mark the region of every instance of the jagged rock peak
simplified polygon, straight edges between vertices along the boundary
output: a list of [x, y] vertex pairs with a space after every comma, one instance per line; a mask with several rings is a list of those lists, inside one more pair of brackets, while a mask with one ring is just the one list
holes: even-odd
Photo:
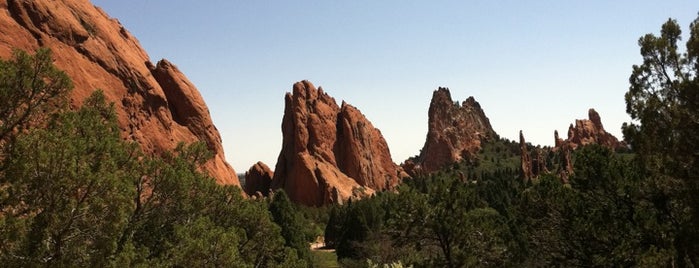
[[460, 104], [452, 99], [449, 88], [439, 87], [433, 94], [428, 112], [428, 131], [425, 143], [420, 155], [415, 159], [410, 159], [404, 163], [404, 167], [410, 174], [428, 173], [433, 172], [449, 164], [473, 157], [480, 150], [481, 142], [495, 137], [495, 133], [487, 117], [478, 102], [471, 96]]
[[604, 130], [603, 125], [602, 126], [600, 115], [592, 108], [591, 107], [588, 111], [588, 118], [593, 124], [597, 129]]
[[557, 146], [563, 143], [568, 143], [573, 150], [579, 146], [590, 144], [599, 144], [614, 149], [626, 148], [626, 144], [620, 141], [610, 133], [606, 132], [602, 124], [600, 115], [592, 108], [588, 110], [588, 119], [579, 119], [575, 120], [575, 124], [570, 124], [568, 131], [568, 137], [565, 141], [557, 142]]
[[118, 122], [123, 138], [137, 142], [146, 153], [157, 154], [174, 149], [179, 142], [191, 143], [197, 141], [204, 141], [214, 153], [214, 158], [201, 167], [222, 184], [240, 184], [235, 171], [225, 160], [219, 133], [213, 124], [203, 99], [194, 85], [174, 65], [164, 60], [153, 66], [147, 54], [136, 39], [115, 19], [110, 18], [106, 13], [86, 0], [62, 0], [42, 1], [6, 0], [0, 2], [0, 57], [9, 58], [14, 48], [32, 52], [42, 46], [52, 49], [55, 64], [73, 80], [74, 88], [71, 94], [71, 106], [75, 108], [96, 89], [103, 89], [107, 102], [113, 102], [118, 118]]
[[400, 182], [402, 170], [393, 163], [387, 144], [379, 130], [375, 128], [357, 108], [343, 101], [340, 108], [334, 99], [320, 88], [316, 89], [311, 82], [305, 80], [294, 84], [292, 92], [286, 94], [284, 115], [282, 121], [283, 144], [278, 159], [272, 184], [272, 189], [283, 188], [292, 200], [308, 205], [317, 206], [330, 203], [341, 203], [350, 198], [360, 198], [376, 191], [391, 189]]

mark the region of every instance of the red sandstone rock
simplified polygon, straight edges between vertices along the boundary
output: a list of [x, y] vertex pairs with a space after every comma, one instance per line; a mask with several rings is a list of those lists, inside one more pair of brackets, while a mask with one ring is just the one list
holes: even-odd
[[563, 180], [564, 183], [568, 183], [570, 175], [572, 175], [573, 171], [572, 152], [573, 148], [571, 147], [569, 143], [564, 143], [561, 147], [557, 148], [561, 155], [560, 160], [558, 173], [559, 177]]
[[343, 173], [356, 180], [358, 184], [377, 190], [383, 190], [390, 189], [397, 185], [400, 181], [399, 173], [400, 169], [392, 160], [388, 146], [380, 131], [371, 124], [357, 108], [343, 102], [338, 117], [338, 129], [336, 147], [335, 153], [337, 158], [338, 166]]
[[588, 110], [588, 119], [581, 119], [575, 120], [575, 125], [571, 124], [568, 130], [568, 138], [565, 140], [559, 138], [557, 130], [554, 132], [555, 146], [552, 151], [560, 152], [560, 168], [558, 172], [559, 175], [567, 184], [569, 176], [573, 174], [572, 151], [581, 146], [591, 144], [598, 144], [613, 149], [618, 149], [625, 148], [626, 144], [620, 141], [611, 134], [605, 131], [601, 121], [601, 116], [592, 108]]
[[411, 164], [402, 166], [412, 175], [433, 172], [449, 164], [473, 157], [480, 150], [482, 141], [493, 138], [495, 133], [488, 119], [478, 103], [474, 98], [470, 97], [460, 105], [452, 100], [449, 90], [445, 88], [440, 88], [433, 93], [428, 113], [428, 131], [426, 141], [417, 159], [411, 159]]
[[157, 154], [174, 148], [180, 142], [191, 143], [197, 141], [204, 141], [214, 153], [214, 159], [205, 164], [202, 168], [223, 184], [239, 184], [235, 171], [225, 160], [220, 135], [211, 120], [208, 109], [198, 91], [175, 66], [164, 60], [154, 66], [135, 38], [115, 19], [110, 18], [106, 13], [92, 5], [88, 0], [58, 0], [46, 1], [0, 0], [0, 57], [6, 58], [10, 57], [12, 49], [16, 48], [32, 52], [40, 47], [49, 47], [53, 52], [56, 65], [70, 76], [76, 86], [71, 94], [71, 103], [74, 108], [96, 89], [102, 89], [107, 100], [114, 103], [123, 137], [138, 142], [146, 153]]
[[316, 206], [331, 203], [341, 203], [350, 198], [360, 198], [378, 191], [391, 189], [400, 182], [401, 169], [392, 162], [388, 147], [380, 132], [354, 107], [343, 102], [341, 107], [321, 88], [316, 89], [314, 85], [307, 80], [294, 84], [292, 93], [287, 93], [285, 100], [285, 110], [282, 122], [283, 143], [276, 167], [272, 185], [273, 189], [283, 188], [292, 200], [307, 205]]
[[[621, 142], [614, 136], [604, 130], [599, 114], [593, 109], [589, 109], [588, 114], [588, 119], [581, 119], [575, 120], [575, 127], [572, 123], [569, 127], [567, 140], [563, 141], [570, 144], [573, 149], [577, 148], [579, 146], [590, 144], [599, 144], [606, 147], [614, 149], [618, 149], [626, 147], [625, 143]], [[557, 144], [561, 144], [560, 143], [557, 138]]]
[[[558, 153], [558, 170], [554, 171], [562, 179], [564, 183], [567, 183], [569, 178], [573, 173], [572, 151], [581, 146], [591, 144], [598, 144], [613, 149], [625, 148], [626, 144], [620, 141], [615, 137], [604, 130], [599, 114], [593, 109], [589, 109], [588, 114], [588, 119], [581, 119], [575, 120], [575, 125], [571, 124], [568, 131], [568, 138], [564, 140], [559, 137], [558, 131], [554, 131], [554, 136], [555, 146], [547, 152]], [[522, 153], [521, 157], [522, 161], [522, 166], [521, 170], [525, 181], [533, 179], [542, 173], [549, 173], [545, 160], [543, 156], [544, 150], [537, 148], [536, 157], [532, 160], [531, 156], [524, 145], [524, 139], [520, 130], [520, 145], [522, 149]]]
[[544, 154], [548, 152], [548, 150], [542, 149], [539, 145], [535, 150], [535, 156], [532, 161], [532, 172], [535, 176], [539, 176], [540, 174], [547, 173], [549, 172]]
[[534, 175], [532, 169], [533, 169], [533, 165], [530, 153], [528, 152], [527, 145], [525, 139], [521, 130], [520, 129], [519, 135], [519, 139], [521, 155], [521, 169], [522, 177], [525, 182], [533, 179]]
[[549, 172], [544, 155], [551, 149], [543, 148], [538, 146], [531, 152], [526, 148], [528, 147], [522, 132], [520, 129], [519, 140], [520, 140], [521, 160], [521, 171], [524, 182], [538, 178], [539, 174], [549, 173]]
[[272, 179], [274, 175], [273, 171], [265, 164], [261, 162], [258, 162], [250, 168], [245, 174], [245, 179], [244, 190], [247, 195], [252, 196], [257, 196], [258, 194], [262, 196], [268, 196], [271, 186]]

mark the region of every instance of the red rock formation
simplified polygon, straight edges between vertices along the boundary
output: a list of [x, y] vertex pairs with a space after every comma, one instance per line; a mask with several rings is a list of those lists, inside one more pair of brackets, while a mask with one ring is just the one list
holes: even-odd
[[556, 148], [560, 155], [559, 161], [559, 165], [558, 176], [562, 179], [564, 183], [568, 183], [570, 175], [572, 175], [573, 171], [572, 152], [573, 149], [569, 143], [563, 143], [561, 146]]
[[575, 120], [575, 125], [571, 124], [568, 130], [568, 138], [565, 140], [561, 139], [557, 131], [554, 132], [555, 146], [553, 149], [554, 152], [558, 152], [560, 155], [558, 175], [567, 183], [570, 176], [573, 172], [572, 151], [581, 146], [591, 144], [598, 144], [613, 149], [617, 149], [626, 148], [626, 144], [604, 130], [599, 114], [592, 108], [588, 110], [588, 119], [579, 119]]
[[449, 90], [445, 88], [440, 88], [433, 93], [428, 113], [428, 131], [426, 141], [417, 159], [412, 159], [402, 166], [411, 174], [426, 173], [438, 170], [447, 165], [474, 156], [480, 149], [481, 141], [495, 137], [495, 133], [491, 126], [489, 121], [479, 104], [474, 98], [470, 97], [460, 105], [452, 100]]
[[267, 196], [271, 188], [271, 184], [274, 173], [267, 165], [261, 162], [258, 162], [250, 168], [245, 174], [245, 179], [244, 190], [247, 195], [252, 196]]
[[[524, 182], [538, 178], [538, 176], [545, 173], [549, 173], [544, 154], [549, 152], [549, 149], [545, 148], [537, 147], [531, 152], [527, 149], [528, 145], [526, 143], [525, 139], [521, 130], [520, 129], [519, 140], [520, 138], [521, 161], [521, 171]], [[533, 153], [534, 157], [531, 157]]]
[[548, 150], [544, 149], [542, 149], [539, 145], [535, 150], [535, 157], [533, 158], [532, 165], [532, 172], [535, 176], [539, 176], [540, 174], [547, 173], [549, 172], [544, 154], [548, 152]]
[[388, 146], [380, 131], [371, 124], [357, 108], [343, 102], [338, 117], [338, 137], [335, 147], [335, 151], [339, 169], [348, 176], [355, 179], [359, 185], [365, 186], [377, 190], [383, 190], [390, 189], [397, 185], [400, 181], [400, 174], [401, 170], [392, 160]]
[[283, 188], [292, 200], [307, 205], [316, 206], [336, 202], [342, 202], [352, 197], [360, 197], [377, 191], [390, 189], [399, 183], [401, 169], [392, 162], [388, 147], [380, 132], [354, 107], [343, 102], [341, 107], [321, 88], [316, 89], [308, 80], [294, 84], [292, 93], [287, 93], [285, 101], [285, 110], [282, 123], [283, 143], [275, 170], [272, 188]]
[[[626, 147], [625, 144], [609, 133], [604, 130], [599, 114], [593, 109], [589, 109], [588, 114], [588, 119], [581, 119], [575, 120], [575, 127], [572, 123], [569, 127], [567, 140], [563, 141], [570, 144], [573, 149], [577, 148], [579, 146], [590, 144], [599, 144], [606, 147], [614, 149], [618, 149]], [[556, 144], [560, 145], [561, 143], [557, 137]]]
[[525, 182], [533, 179], [534, 175], [532, 169], [533, 169], [533, 165], [530, 153], [528, 151], [526, 142], [523, 135], [522, 131], [520, 129], [519, 136], [520, 149], [521, 155], [521, 169], [522, 177]]
[[120, 23], [86, 0], [58, 0], [46, 1], [0, 0], [0, 57], [9, 58], [14, 47], [31, 52], [40, 47], [48, 47], [54, 52], [55, 64], [70, 76], [76, 86], [70, 96], [74, 108], [96, 89], [102, 89], [108, 101], [114, 102], [118, 117], [118, 122], [124, 138], [137, 141], [145, 152], [157, 154], [174, 148], [178, 142], [204, 141], [215, 154], [214, 159], [202, 167], [222, 184], [239, 184], [235, 171], [225, 160], [219, 134], [211, 120], [208, 109], [198, 91], [184, 75], [172, 64], [164, 60], [153, 66], [148, 56], [136, 40]]

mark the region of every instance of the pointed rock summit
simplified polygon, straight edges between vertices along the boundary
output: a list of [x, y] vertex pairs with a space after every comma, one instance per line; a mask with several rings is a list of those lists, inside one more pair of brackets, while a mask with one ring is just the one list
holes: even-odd
[[436, 171], [447, 165], [472, 157], [480, 150], [482, 141], [496, 137], [495, 133], [479, 103], [472, 96], [460, 103], [453, 101], [449, 89], [440, 87], [433, 94], [428, 113], [428, 131], [426, 141], [420, 154], [416, 159], [411, 159], [404, 163], [404, 168], [412, 175], [420, 173], [428, 173]]
[[214, 158], [201, 167], [220, 183], [240, 185], [235, 172], [225, 159], [220, 134], [213, 124], [208, 109], [196, 87], [170, 62], [163, 60], [154, 65], [136, 39], [115, 19], [110, 18], [105, 12], [94, 6], [87, 0], [59, 0], [43, 1], [5, 0], [0, 2], [0, 57], [9, 58], [14, 48], [32, 52], [41, 47], [52, 49], [56, 65], [70, 76], [75, 86], [71, 96], [72, 107], [76, 107], [96, 89], [102, 89], [108, 102], [113, 102], [118, 116], [118, 123], [124, 138], [138, 142], [146, 153], [157, 154], [174, 149], [179, 142], [190, 143], [203, 140], [214, 154]]
[[[567, 143], [574, 149], [580, 146], [590, 144], [599, 144], [609, 148], [616, 149], [625, 148], [626, 144], [620, 141], [610, 133], [606, 132], [601, 122], [600, 115], [592, 108], [588, 110], [588, 119], [579, 119], [575, 120], [575, 125], [571, 124], [568, 130], [568, 139], [562, 142]], [[562, 143], [561, 141], [556, 137], [556, 144]], [[553, 136], [557, 136], [557, 132], [555, 132]]]
[[306, 205], [315, 206], [332, 203], [341, 203], [350, 198], [359, 198], [379, 191], [391, 189], [400, 182], [402, 171], [392, 160], [387, 144], [380, 131], [373, 126], [357, 108], [343, 102], [339, 107], [333, 98], [324, 92], [322, 88], [316, 88], [309, 80], [294, 84], [292, 92], [285, 95], [285, 108], [282, 124], [283, 142], [276, 166], [272, 185], [273, 189], [283, 188], [292, 200]]
[[544, 154], [552, 153], [559, 154], [555, 157], [556, 161], [557, 170], [553, 170], [566, 184], [573, 171], [572, 151], [581, 146], [592, 144], [598, 144], [615, 150], [627, 148], [626, 144], [604, 130], [600, 115], [592, 108], [588, 110], [588, 119], [579, 119], [575, 120], [575, 124], [569, 126], [567, 139], [560, 138], [558, 131], [554, 131], [554, 138], [555, 146], [544, 150], [537, 148], [534, 155], [528, 151], [521, 130], [520, 134], [521, 161], [521, 170], [524, 181], [535, 179], [542, 173], [549, 173], [549, 171], [544, 158]]

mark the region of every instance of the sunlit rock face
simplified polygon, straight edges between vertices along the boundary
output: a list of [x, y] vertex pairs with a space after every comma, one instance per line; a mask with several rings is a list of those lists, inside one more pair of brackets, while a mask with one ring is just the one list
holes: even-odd
[[448, 88], [438, 88], [433, 94], [428, 113], [428, 131], [425, 143], [418, 157], [405, 162], [403, 166], [408, 173], [412, 175], [423, 173], [430, 173], [438, 170], [449, 164], [458, 162], [476, 155], [481, 147], [481, 142], [495, 137], [495, 133], [479, 103], [472, 96], [461, 103], [453, 101]]
[[283, 144], [275, 169], [272, 189], [284, 189], [292, 200], [307, 205], [316, 206], [332, 203], [341, 203], [351, 198], [361, 198], [377, 191], [390, 190], [399, 183], [404, 173], [392, 160], [387, 144], [380, 131], [374, 127], [358, 109], [344, 102], [339, 106], [334, 99], [320, 88], [316, 88], [310, 81], [302, 81], [294, 84], [293, 91], [285, 96], [285, 109], [282, 122]]
[[225, 160], [220, 134], [212, 122], [207, 106], [197, 89], [176, 66], [166, 60], [153, 64], [137, 40], [115, 19], [110, 18], [106, 13], [86, 0], [53, 0], [47, 1], [3, 0], [0, 4], [0, 57], [9, 58], [14, 48], [32, 52], [41, 46], [52, 49], [56, 65], [70, 76], [76, 86], [71, 94], [71, 104], [75, 108], [96, 89], [103, 90], [107, 101], [113, 103], [118, 115], [118, 122], [123, 139], [136, 141], [146, 153], [157, 154], [174, 149], [179, 142], [191, 143], [197, 141], [205, 142], [215, 157], [201, 167], [220, 183], [240, 185], [234, 169]]

